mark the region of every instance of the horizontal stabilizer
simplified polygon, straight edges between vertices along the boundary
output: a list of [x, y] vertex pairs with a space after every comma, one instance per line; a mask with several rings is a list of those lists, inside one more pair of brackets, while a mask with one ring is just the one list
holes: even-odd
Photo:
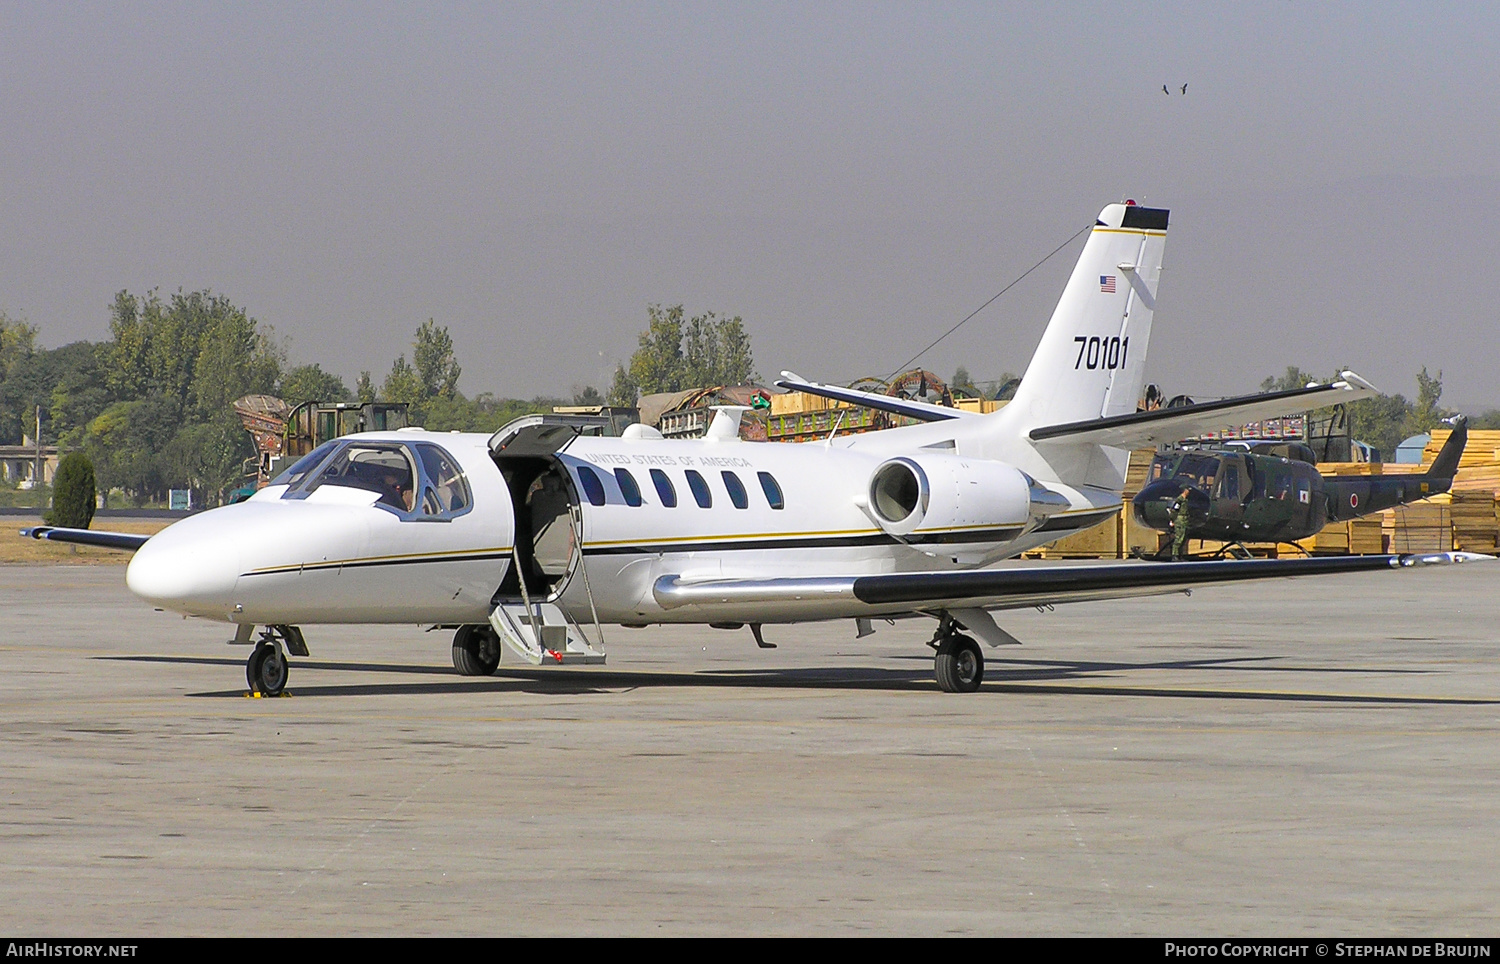
[[1207, 432], [1371, 397], [1379, 393], [1374, 386], [1353, 372], [1344, 371], [1340, 381], [1293, 390], [1234, 397], [1216, 401], [1049, 426], [1034, 429], [1028, 434], [1034, 442], [1087, 443], [1126, 448], [1173, 442]]
[[857, 617], [943, 610], [997, 610], [1170, 593], [1204, 585], [1262, 579], [1381, 570], [1493, 560], [1491, 556], [1457, 551], [1420, 554], [1316, 557], [1280, 560], [1211, 561], [1170, 563], [1134, 562], [1085, 566], [1045, 566], [957, 571], [894, 573], [863, 576], [823, 576], [690, 582], [673, 575], [661, 576], [652, 588], [656, 601], [667, 611], [691, 606], [704, 615], [733, 615], [742, 607], [777, 608], [784, 619]]
[[782, 371], [782, 378], [773, 383], [778, 387], [845, 402], [858, 406], [887, 412], [924, 421], [940, 421], [974, 416], [978, 413], [935, 404], [807, 381], [790, 371]]
[[20, 530], [20, 536], [36, 539], [133, 551], [139, 548], [151, 537], [147, 535], [110, 532], [61, 527], [38, 526]]

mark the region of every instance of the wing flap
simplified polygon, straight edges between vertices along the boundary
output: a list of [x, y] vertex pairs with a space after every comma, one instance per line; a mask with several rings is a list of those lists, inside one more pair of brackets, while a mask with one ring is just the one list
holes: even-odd
[[1351, 371], [1344, 371], [1341, 380], [1328, 384], [1287, 391], [1241, 396], [1183, 407], [1141, 412], [1033, 429], [1028, 436], [1035, 442], [1089, 443], [1125, 448], [1175, 441], [1205, 432], [1371, 397], [1379, 393], [1370, 383]]
[[62, 527], [38, 526], [20, 530], [20, 536], [36, 539], [132, 551], [139, 549], [151, 536], [139, 534], [121, 533]]

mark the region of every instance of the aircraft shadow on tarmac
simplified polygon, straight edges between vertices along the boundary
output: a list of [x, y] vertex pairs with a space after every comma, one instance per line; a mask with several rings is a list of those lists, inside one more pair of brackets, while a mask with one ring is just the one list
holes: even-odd
[[[504, 665], [490, 677], [460, 677], [449, 667], [428, 665], [295, 660], [294, 673], [370, 673], [430, 677], [423, 681], [383, 682], [296, 683], [296, 675], [288, 693], [303, 697], [330, 696], [427, 695], [518, 692], [546, 695], [610, 694], [641, 688], [700, 687], [898, 691], [933, 691], [936, 687], [925, 656], [893, 657], [923, 662], [921, 669], [861, 667], [777, 668], [685, 671], [516, 668]], [[1429, 671], [1381, 668], [1270, 665], [1282, 657], [1234, 657], [1150, 662], [988, 659], [982, 693], [1020, 693], [1045, 695], [1119, 696], [1401, 705], [1486, 705], [1500, 703], [1498, 699], [1358, 694], [1280, 690], [1247, 690], [1135, 684], [1128, 683], [1129, 674], [1144, 671], [1276, 672], [1290, 674], [1378, 674], [1382, 676], [1423, 675]], [[155, 655], [112, 655], [95, 657], [102, 660], [222, 666], [242, 670], [243, 662], [235, 658]], [[243, 688], [187, 693], [196, 698], [239, 698], [245, 695]]]

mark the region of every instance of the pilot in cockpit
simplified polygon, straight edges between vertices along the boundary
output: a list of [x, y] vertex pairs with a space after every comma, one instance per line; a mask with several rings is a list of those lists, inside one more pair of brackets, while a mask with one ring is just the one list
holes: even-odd
[[402, 511], [410, 511], [412, 507], [412, 488], [409, 474], [399, 472], [393, 468], [387, 468], [383, 475], [380, 502]]

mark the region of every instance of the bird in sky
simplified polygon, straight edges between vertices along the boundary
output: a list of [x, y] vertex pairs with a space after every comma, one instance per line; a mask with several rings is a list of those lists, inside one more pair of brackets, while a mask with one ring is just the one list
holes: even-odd
[[1181, 92], [1184, 96], [1186, 93], [1188, 88], [1188, 84], [1184, 83], [1181, 88]]
[[1166, 85], [1164, 84], [1162, 88], [1164, 94], [1170, 96], [1170, 91]]

